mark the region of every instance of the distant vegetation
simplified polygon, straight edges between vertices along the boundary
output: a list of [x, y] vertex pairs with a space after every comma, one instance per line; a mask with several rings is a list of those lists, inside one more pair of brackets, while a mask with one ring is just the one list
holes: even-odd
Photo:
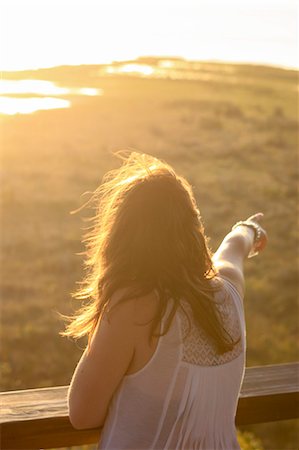
[[[54, 81], [63, 86], [85, 86], [101, 88], [105, 93], [100, 97], [74, 96], [71, 109], [38, 112], [30, 115], [1, 116], [2, 155], [1, 160], [1, 292], [2, 296], [1, 317], [1, 389], [8, 390], [67, 385], [85, 345], [61, 338], [58, 333], [63, 327], [55, 311], [68, 314], [79, 306], [69, 298], [83, 275], [82, 256], [76, 255], [85, 249], [79, 241], [93, 211], [83, 209], [79, 214], [69, 214], [89, 199], [88, 195], [80, 197], [83, 192], [94, 190], [100, 184], [104, 172], [120, 164], [110, 151], [128, 148], [152, 154], [167, 161], [193, 184], [213, 252], [235, 222], [260, 211], [265, 213], [264, 224], [270, 241], [264, 253], [245, 262], [246, 293], [245, 304], [247, 323], [247, 366], [298, 361], [298, 158], [297, 75], [295, 71], [258, 66], [202, 63], [198, 70], [206, 76], [192, 80], [158, 79], [134, 76], [104, 75], [101, 66], [64, 67], [28, 72], [4, 74], [5, 78], [34, 78]], [[247, 427], [262, 439], [264, 448], [274, 450], [293, 449], [298, 445], [295, 421]]]

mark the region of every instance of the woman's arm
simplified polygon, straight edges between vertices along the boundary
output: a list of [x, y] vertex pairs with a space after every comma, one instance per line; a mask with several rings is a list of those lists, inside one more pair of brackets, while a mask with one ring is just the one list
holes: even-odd
[[128, 300], [121, 304], [112, 311], [110, 316], [109, 321], [105, 318], [98, 323], [92, 338], [91, 345], [89, 353], [85, 350], [74, 372], [68, 392], [68, 397], [69, 417], [74, 428], [81, 429], [99, 427], [103, 425], [111, 398], [126, 372], [134, 355], [135, 342], [134, 331], [137, 327], [134, 324], [134, 317], [135, 309], [133, 300]]
[[213, 264], [219, 273], [231, 280], [242, 297], [244, 297], [245, 291], [244, 268], [244, 261], [248, 256], [253, 244], [254, 238], [254, 230], [248, 227], [240, 226], [227, 234], [212, 258]]
[[[253, 229], [243, 225], [240, 225], [228, 233], [215, 253], [212, 259], [215, 267], [219, 273], [231, 280], [242, 297], [244, 296], [245, 290], [245, 283], [243, 269], [244, 260], [247, 258], [253, 246], [255, 233]], [[262, 251], [266, 245], [268, 240], [266, 231], [261, 227], [261, 236], [255, 244], [255, 251]], [[260, 221], [263, 217], [263, 213], [258, 213], [246, 219], [256, 223], [260, 226]]]

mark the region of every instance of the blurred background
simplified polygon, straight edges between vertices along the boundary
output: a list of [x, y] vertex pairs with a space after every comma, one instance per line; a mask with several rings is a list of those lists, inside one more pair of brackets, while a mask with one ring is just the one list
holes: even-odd
[[[214, 252], [234, 223], [260, 211], [264, 212], [264, 224], [269, 236], [268, 246], [263, 253], [245, 263], [247, 336], [247, 366], [298, 362], [298, 2], [291, 0], [176, 0], [28, 1], [2, 0], [0, 20], [1, 220], [1, 391], [68, 385], [86, 342], [76, 343], [57, 335], [64, 327], [57, 313], [69, 314], [80, 306], [70, 295], [83, 277], [82, 238], [87, 219], [94, 213], [86, 208], [75, 214], [69, 213], [85, 203], [89, 193], [98, 187], [106, 170], [119, 166], [120, 162], [111, 152], [123, 149], [130, 149], [151, 154], [166, 161], [190, 181], [194, 189], [211, 247]], [[298, 420], [243, 427], [238, 432], [244, 449], [298, 449]]]

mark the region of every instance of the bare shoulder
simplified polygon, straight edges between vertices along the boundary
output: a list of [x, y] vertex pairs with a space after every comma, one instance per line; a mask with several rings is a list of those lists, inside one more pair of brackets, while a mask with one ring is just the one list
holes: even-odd
[[157, 294], [153, 291], [145, 295], [138, 297], [134, 297], [127, 299], [123, 299], [124, 295], [127, 294], [127, 288], [120, 288], [115, 291], [112, 296], [109, 302], [108, 311], [108, 318], [119, 316], [120, 320], [125, 319], [131, 323], [131, 325], [138, 323], [142, 324], [152, 320], [155, 316], [158, 310], [159, 304], [159, 300]]

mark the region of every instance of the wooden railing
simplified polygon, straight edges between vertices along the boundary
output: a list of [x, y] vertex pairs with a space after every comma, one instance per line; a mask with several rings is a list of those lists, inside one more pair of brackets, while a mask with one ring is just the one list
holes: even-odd
[[[0, 393], [1, 409], [1, 450], [16, 449], [44, 449], [97, 443], [100, 437], [100, 429], [77, 430], [73, 428], [68, 418], [67, 393], [68, 386], [5, 392]], [[299, 417], [299, 363], [247, 368], [245, 375], [238, 405], [236, 420], [236, 425], [242, 425], [290, 419]]]

